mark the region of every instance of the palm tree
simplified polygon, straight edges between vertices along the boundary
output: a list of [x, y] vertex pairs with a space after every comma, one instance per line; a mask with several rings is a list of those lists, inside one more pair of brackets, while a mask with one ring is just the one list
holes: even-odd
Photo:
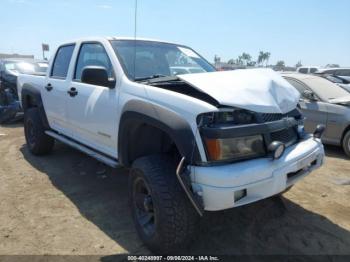
[[261, 65], [265, 60], [265, 53], [262, 51], [260, 51], [259, 54], [257, 61], [258, 65]]
[[266, 62], [266, 66], [267, 68], [268, 64], [271, 54], [270, 52], [266, 52], [265, 55], [265, 59], [264, 59]]

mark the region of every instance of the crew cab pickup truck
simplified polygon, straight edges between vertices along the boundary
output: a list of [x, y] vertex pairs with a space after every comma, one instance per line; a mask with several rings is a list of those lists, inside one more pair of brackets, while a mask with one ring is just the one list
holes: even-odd
[[[324, 151], [320, 139], [324, 127], [318, 126], [313, 134], [305, 134], [303, 127], [303, 118], [298, 109], [299, 93], [279, 75], [268, 69], [259, 69], [218, 72], [203, 57], [187, 46], [152, 40], [109, 37], [111, 38], [87, 38], [60, 45], [50, 62], [46, 77], [19, 75], [18, 85], [25, 116], [24, 127], [27, 146], [34, 155], [48, 154], [53, 148], [54, 141], [58, 140], [78, 149], [112, 167], [120, 165], [130, 169], [129, 191], [132, 214], [138, 234], [151, 251], [159, 253], [168, 253], [188, 245], [196, 231], [198, 220], [205, 212], [223, 210], [244, 205], [282, 193], [323, 163]], [[188, 74], [176, 74], [176, 68], [189, 68]]]

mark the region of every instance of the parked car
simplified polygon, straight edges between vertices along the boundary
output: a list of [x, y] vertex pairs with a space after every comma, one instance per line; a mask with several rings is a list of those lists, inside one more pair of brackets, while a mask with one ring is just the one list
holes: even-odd
[[332, 75], [339, 76], [349, 81], [350, 81], [350, 68], [322, 68], [324, 69], [319, 69], [315, 72], [316, 74], [327, 75]]
[[301, 66], [303, 67], [298, 67], [296, 71], [299, 73], [306, 74], [312, 74], [316, 72], [319, 68], [320, 67], [314, 66]]
[[301, 95], [301, 99], [299, 104], [303, 114], [306, 117], [305, 122], [305, 127], [306, 131], [311, 131], [320, 123], [325, 125], [325, 131], [322, 137], [322, 143], [342, 146], [346, 154], [350, 157], [350, 95], [347, 91], [335, 84], [319, 76], [297, 74], [293, 74], [283, 74], [283, 77], [299, 91]]
[[[53, 148], [54, 141], [59, 140], [88, 154], [113, 167], [120, 165], [130, 168], [129, 185], [131, 209], [137, 232], [148, 248], [157, 253], [167, 253], [188, 246], [198, 226], [198, 219], [206, 211], [216, 211], [244, 205], [282, 193], [322, 164], [324, 156], [323, 146], [319, 138], [323, 129], [320, 125], [312, 136], [303, 131], [302, 117], [297, 108], [299, 93], [278, 74], [269, 69], [256, 69], [216, 72], [212, 65], [191, 48], [173, 43], [110, 37], [112, 38], [87, 38], [62, 44], [57, 50], [51, 61], [45, 77], [25, 75], [19, 75], [19, 90], [25, 115], [24, 128], [28, 150], [36, 155], [48, 154]], [[173, 75], [171, 68], [188, 66], [202, 68], [205, 73]]]
[[19, 74], [32, 74], [45, 75], [48, 64], [47, 61], [36, 60], [30, 59], [25, 60], [19, 59], [4, 59], [0, 61], [0, 123], [4, 123], [12, 119], [14, 119], [17, 113], [21, 111], [20, 104], [18, 100], [17, 83], [17, 78]]
[[346, 80], [344, 77], [333, 75], [318, 75], [338, 85], [347, 91], [350, 92], [350, 81]]
[[184, 66], [178, 67], [180, 66], [173, 66], [175, 67], [170, 67], [171, 74], [174, 75], [184, 74], [193, 73], [202, 73], [207, 71], [205, 71], [199, 67], [195, 67], [191, 66], [191, 67]]

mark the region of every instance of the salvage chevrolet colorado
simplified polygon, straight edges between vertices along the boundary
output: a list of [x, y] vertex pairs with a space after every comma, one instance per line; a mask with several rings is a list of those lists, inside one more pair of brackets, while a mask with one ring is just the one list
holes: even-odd
[[214, 211], [232, 208], [247, 204], [282, 193], [323, 163], [324, 151], [320, 139], [323, 130], [322, 126], [318, 126], [313, 135], [304, 133], [302, 116], [297, 108], [299, 93], [279, 75], [268, 69], [259, 69], [216, 72], [212, 65], [190, 47], [150, 39], [106, 38], [88, 38], [66, 43], [59, 47], [49, 64], [46, 77], [38, 76], [20, 75], [18, 87], [25, 116], [24, 127], [27, 146], [34, 155], [48, 154], [53, 148], [54, 141], [58, 140], [80, 150], [112, 167], [121, 165], [130, 169], [129, 191], [132, 214], [138, 234], [150, 250], [159, 253], [168, 253], [188, 245], [195, 233], [198, 219], [207, 211]]

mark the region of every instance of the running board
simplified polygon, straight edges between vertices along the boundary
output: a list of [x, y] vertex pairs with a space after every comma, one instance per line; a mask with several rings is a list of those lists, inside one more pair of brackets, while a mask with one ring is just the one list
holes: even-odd
[[119, 166], [119, 165], [118, 161], [114, 160], [113, 159], [103, 155], [91, 149], [72, 140], [66, 137], [56, 133], [52, 131], [45, 131], [46, 134], [70, 146], [100, 161], [109, 166], [114, 168]]

